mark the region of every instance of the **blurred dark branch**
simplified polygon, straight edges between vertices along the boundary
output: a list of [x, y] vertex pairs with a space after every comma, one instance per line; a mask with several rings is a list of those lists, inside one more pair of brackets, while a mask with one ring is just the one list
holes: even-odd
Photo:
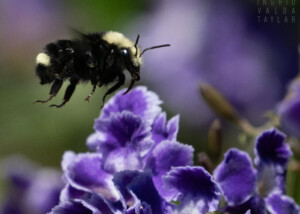
[[205, 152], [202, 152], [198, 153], [197, 157], [199, 166], [201, 166], [205, 168], [208, 172], [212, 174], [214, 169], [214, 166], [209, 157]]
[[240, 117], [240, 115], [238, 115], [237, 111], [226, 99], [219, 91], [212, 86], [207, 83], [200, 83], [199, 86], [202, 97], [209, 106], [216, 114], [222, 118], [235, 124], [240, 128], [246, 133], [251, 136], [257, 136], [260, 132], [260, 130], [251, 125], [245, 118]]
[[300, 161], [298, 161], [293, 159], [293, 161], [292, 159], [289, 163], [288, 169], [292, 171], [299, 172], [300, 172]]
[[215, 119], [217, 120], [214, 120], [210, 127], [208, 134], [208, 149], [209, 155], [211, 158], [214, 164], [216, 164], [220, 158], [221, 156], [223, 142], [222, 135], [221, 123], [219, 119]]

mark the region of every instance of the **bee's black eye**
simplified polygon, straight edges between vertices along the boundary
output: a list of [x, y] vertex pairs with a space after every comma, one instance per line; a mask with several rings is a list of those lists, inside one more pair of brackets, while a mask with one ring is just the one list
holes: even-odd
[[129, 53], [127, 49], [121, 49], [120, 51], [121, 55], [126, 56], [128, 56]]

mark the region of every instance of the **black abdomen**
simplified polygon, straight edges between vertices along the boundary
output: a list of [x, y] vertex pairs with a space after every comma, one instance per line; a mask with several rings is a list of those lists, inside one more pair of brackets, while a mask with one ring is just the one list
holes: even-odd
[[37, 61], [36, 74], [41, 78], [41, 84], [50, 83], [55, 79], [59, 79], [64, 80], [68, 78], [75, 78], [84, 81], [88, 81], [93, 79], [93, 74], [95, 75], [99, 70], [97, 62], [94, 58], [91, 45], [89, 43], [78, 40], [58, 40], [57, 42], [48, 44], [45, 48], [45, 53], [40, 53], [37, 57]]

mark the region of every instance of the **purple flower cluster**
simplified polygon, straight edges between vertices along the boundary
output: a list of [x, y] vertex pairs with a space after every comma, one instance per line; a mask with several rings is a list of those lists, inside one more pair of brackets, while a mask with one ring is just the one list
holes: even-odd
[[176, 116], [167, 121], [166, 113], [160, 107], [161, 101], [155, 93], [149, 91], [144, 87], [137, 87], [123, 97], [124, 90], [117, 93], [104, 107], [99, 117], [95, 121], [94, 128], [95, 132], [88, 138], [87, 145], [92, 152], [77, 154], [69, 151], [64, 154], [62, 164], [64, 175], [65, 187], [61, 193], [59, 205], [52, 209], [51, 214], [79, 213], [90, 213], [97, 214], [104, 213], [149, 214], [204, 213], [217, 210], [222, 193], [220, 187], [203, 167], [193, 166], [193, 147], [176, 141], [178, 129], [179, 117]]
[[[101, 114], [95, 121], [94, 128], [95, 132], [88, 137], [87, 142], [90, 152], [77, 154], [68, 150], [63, 156], [62, 164], [64, 187], [60, 180], [61, 174], [51, 170], [38, 170], [24, 159], [10, 159], [6, 161], [6, 173], [12, 184], [13, 190], [8, 194], [0, 212], [7, 214], [43, 213], [56, 214], [103, 214], [202, 214], [216, 211], [237, 214], [251, 213], [260, 214], [300, 214], [300, 208], [293, 199], [286, 195], [285, 185], [286, 181], [287, 165], [292, 154], [289, 145], [285, 143], [285, 135], [274, 128], [264, 131], [257, 137], [254, 152], [254, 167], [250, 156], [245, 152], [235, 148], [230, 149], [225, 155], [224, 159], [214, 171], [213, 176], [208, 173], [203, 167], [193, 165], [193, 147], [176, 141], [179, 125], [179, 115], [168, 120], [165, 112], [160, 107], [161, 101], [156, 94], [143, 87], [136, 87], [126, 96], [122, 95], [124, 90], [119, 92], [105, 105]], [[223, 195], [225, 204], [218, 205]]]
[[256, 166], [256, 170], [252, 165], [250, 156], [246, 153], [237, 149], [231, 149], [226, 153], [223, 161], [216, 169], [214, 173], [215, 178], [221, 187], [228, 206], [224, 207], [223, 210], [232, 214], [246, 213], [249, 209], [251, 213], [260, 214], [266, 214], [267, 211], [273, 214], [298, 214], [300, 210], [299, 206], [295, 203], [293, 199], [285, 195], [285, 183], [288, 160], [292, 154], [289, 147], [285, 142], [285, 137], [282, 133], [275, 129], [271, 129], [263, 132], [256, 140], [255, 153], [255, 157], [254, 161]]
[[59, 196], [61, 191], [63, 187], [63, 183], [61, 180], [61, 173], [53, 169], [41, 169], [35, 165], [27, 159], [23, 157], [17, 156], [6, 158], [2, 163], [4, 167], [4, 179], [9, 181], [9, 187], [2, 203], [0, 213], [5, 214], [25, 214], [29, 213], [34, 214], [43, 214], [51, 211], [52, 207], [59, 203]]

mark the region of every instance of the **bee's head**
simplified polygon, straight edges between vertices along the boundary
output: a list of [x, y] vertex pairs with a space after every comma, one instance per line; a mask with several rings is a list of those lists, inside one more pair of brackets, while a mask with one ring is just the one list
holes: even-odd
[[137, 81], [140, 80], [140, 68], [142, 64], [142, 62], [139, 52], [140, 54], [140, 49], [136, 46], [129, 48], [121, 48], [119, 49], [120, 53], [124, 66], [130, 73], [133, 79]]
[[145, 49], [141, 52], [140, 48], [137, 46], [139, 39], [140, 36], [138, 34], [136, 41], [134, 45], [133, 45], [128, 48], [124, 47], [125, 48], [120, 48], [120, 53], [124, 61], [125, 66], [127, 70], [131, 73], [132, 77], [136, 80], [139, 80], [140, 78], [140, 71], [139, 71], [142, 64], [142, 55], [147, 51], [152, 49], [170, 46], [171, 45], [167, 44], [157, 46], [153, 46]]
[[103, 36], [103, 39], [109, 43], [109, 44], [113, 44], [117, 46], [120, 54], [121, 55], [124, 66], [130, 73], [135, 80], [139, 80], [140, 78], [140, 68], [142, 64], [142, 56], [145, 51], [156, 48], [171, 46], [168, 44], [150, 47], [145, 49], [142, 52], [138, 46], [139, 36], [138, 34], [136, 41], [134, 43], [127, 38], [122, 34], [118, 32], [111, 31], [107, 31]]
[[142, 52], [138, 46], [139, 36], [138, 34], [136, 41], [134, 43], [127, 38], [122, 34], [118, 32], [108, 31], [103, 35], [103, 39], [110, 44], [117, 46], [124, 66], [130, 73], [132, 77], [131, 82], [131, 83], [128, 89], [125, 93], [127, 93], [133, 86], [135, 81], [141, 80], [140, 79], [140, 68], [142, 64], [142, 56], [145, 51], [152, 49], [170, 46], [169, 44], [162, 45], [150, 47], [145, 49]]

